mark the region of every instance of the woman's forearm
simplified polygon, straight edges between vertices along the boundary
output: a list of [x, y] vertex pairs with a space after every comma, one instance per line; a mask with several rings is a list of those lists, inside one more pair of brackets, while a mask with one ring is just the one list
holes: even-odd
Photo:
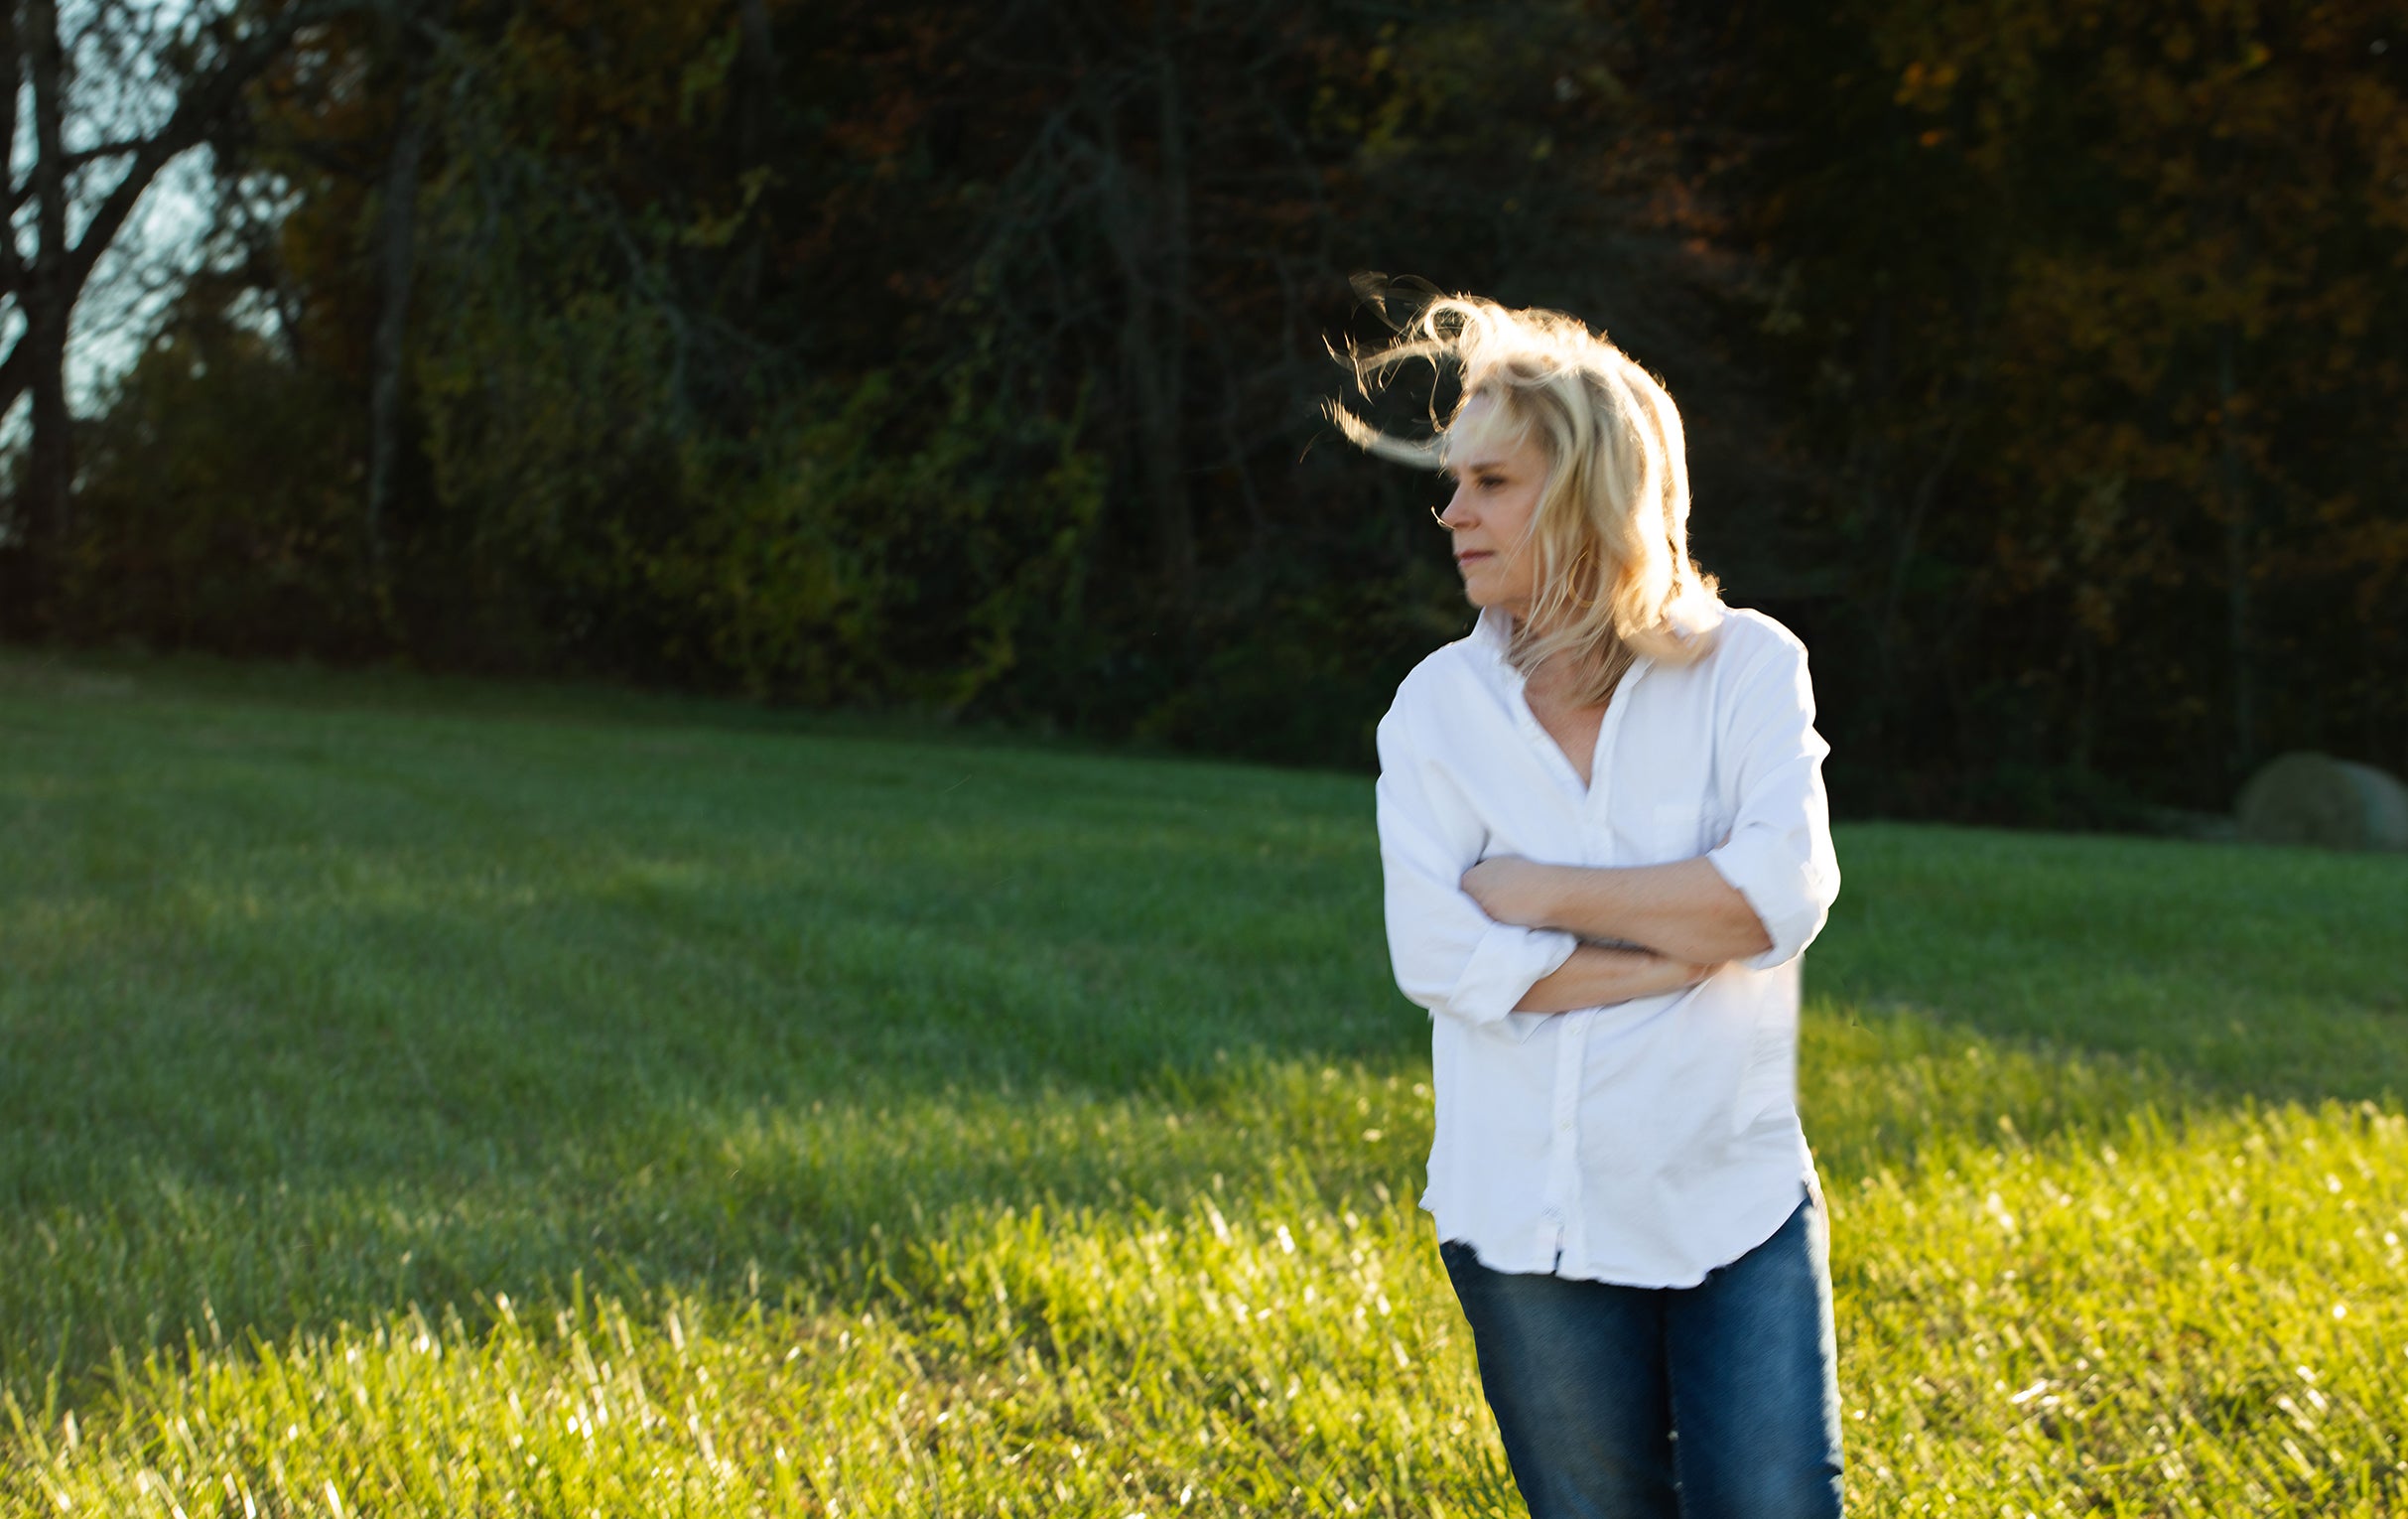
[[1533, 985], [1514, 1011], [1529, 1013], [1560, 1013], [1673, 991], [1698, 983], [1711, 974], [1714, 966], [1676, 961], [1643, 950], [1626, 950], [1584, 943], [1556, 970]]
[[1496, 921], [1568, 931], [1585, 939], [1609, 939], [1644, 945], [1675, 961], [1715, 965], [1760, 954], [1772, 945], [1770, 935], [1747, 899], [1702, 857], [1659, 866], [1604, 868], [1542, 865], [1513, 857], [1499, 857], [1474, 866], [1461, 884]]

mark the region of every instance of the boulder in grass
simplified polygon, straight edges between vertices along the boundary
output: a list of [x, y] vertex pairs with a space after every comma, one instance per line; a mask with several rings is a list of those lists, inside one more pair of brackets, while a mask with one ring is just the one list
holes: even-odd
[[2408, 786], [2382, 769], [2306, 752], [2282, 756], [2261, 768], [2242, 788], [2236, 807], [2240, 836], [2251, 842], [2361, 851], [2378, 850], [2408, 851]]

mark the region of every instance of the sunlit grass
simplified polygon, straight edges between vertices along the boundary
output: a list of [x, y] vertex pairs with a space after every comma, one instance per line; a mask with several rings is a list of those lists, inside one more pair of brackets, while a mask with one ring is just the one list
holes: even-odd
[[[690, 705], [201, 668], [66, 669], [0, 658], [0, 1509], [24, 1513], [1518, 1513], [1415, 1193], [1429, 1127], [1425, 1023], [1386, 985], [1366, 786], [1359, 780], [780, 724]], [[1832, 1202], [1852, 1506], [1865, 1513], [2366, 1514], [2400, 1506], [2408, 1413], [2408, 1128], [2402, 1124], [2408, 861], [1894, 827], [1843, 831], [1846, 897], [1811, 964], [1804, 1100]]]

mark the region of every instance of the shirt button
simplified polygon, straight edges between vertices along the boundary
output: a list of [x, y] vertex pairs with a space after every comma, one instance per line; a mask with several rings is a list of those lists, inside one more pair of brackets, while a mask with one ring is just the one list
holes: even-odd
[[1570, 1119], [1559, 1119], [1556, 1128], [1559, 1133], [1568, 1133], [1572, 1131], [1574, 1125]]

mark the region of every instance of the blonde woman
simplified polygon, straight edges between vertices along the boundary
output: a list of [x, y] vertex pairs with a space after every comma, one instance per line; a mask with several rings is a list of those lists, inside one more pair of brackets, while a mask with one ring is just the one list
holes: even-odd
[[1379, 455], [1442, 468], [1454, 492], [1439, 514], [1478, 625], [1416, 666], [1379, 728], [1378, 813], [1390, 947], [1400, 989], [1433, 1014], [1436, 1128], [1425, 1194], [1515, 1477], [1537, 1516], [1826, 1517], [1840, 1512], [1840, 1445], [1823, 1205], [1793, 1098], [1801, 956], [1838, 890], [1805, 648], [1770, 617], [1724, 607], [1686, 554], [1687, 481], [1680, 419], [1662, 386], [1611, 344], [1566, 317], [1459, 297], [1431, 302], [1400, 343], [1358, 364], [1367, 383], [1408, 361], [1430, 361], [1460, 378], [1462, 402], [1431, 442], [1401, 440], [1333, 407], [1350, 438]]

